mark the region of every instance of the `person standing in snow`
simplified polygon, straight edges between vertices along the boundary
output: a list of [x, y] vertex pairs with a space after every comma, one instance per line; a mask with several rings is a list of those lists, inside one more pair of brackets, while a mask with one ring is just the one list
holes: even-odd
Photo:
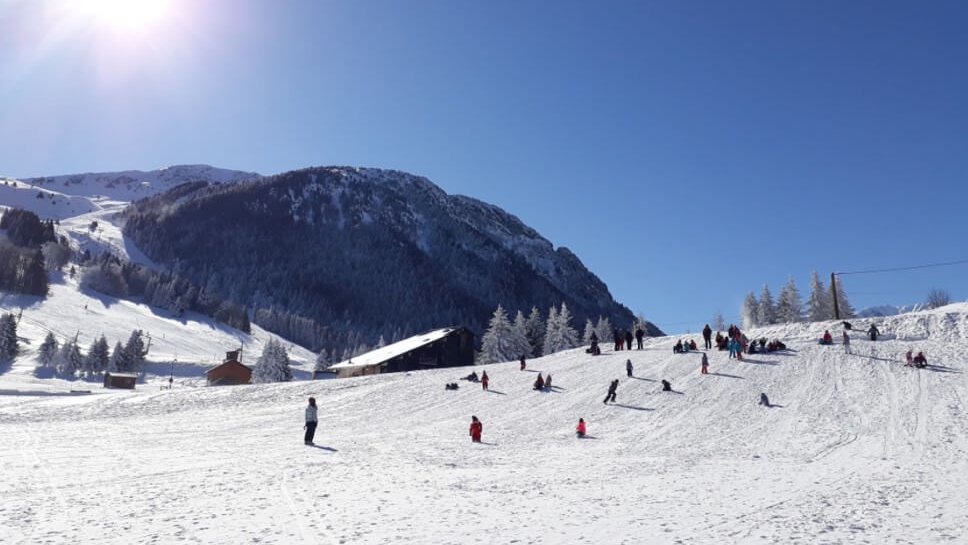
[[868, 333], [871, 341], [876, 341], [879, 334], [880, 333], [875, 324], [872, 323], [869, 329], [868, 328]]
[[637, 343], [637, 350], [643, 350], [643, 344], [644, 332], [641, 328], [637, 328], [635, 332], [635, 336]]
[[711, 341], [712, 337], [712, 331], [709, 324], [705, 324], [704, 329], [703, 327], [702, 333], [704, 340], [704, 349], [711, 349], [712, 345]]
[[481, 442], [481, 438], [483, 426], [476, 416], [472, 416], [472, 421], [469, 430], [469, 434], [472, 438], [472, 442], [479, 443]]
[[619, 381], [618, 379], [614, 379], [610, 384], [606, 397], [603, 402], [603, 404], [607, 404], [609, 401], [616, 402], [616, 392]]
[[632, 350], [633, 334], [631, 330], [629, 330], [625, 332], [625, 337], [626, 349], [628, 350]]
[[313, 441], [315, 432], [318, 424], [317, 407], [315, 397], [310, 397], [308, 400], [308, 405], [305, 411], [305, 423], [304, 427], [305, 431], [304, 440], [304, 445], [314, 445]]
[[846, 330], [844, 330], [842, 335], [843, 339], [843, 342], [844, 350], [846, 354], [850, 354], [850, 339], [849, 335]]
[[526, 362], [525, 357], [522, 353], [520, 360], [520, 370], [522, 370], [522, 371], [526, 369]]
[[482, 375], [480, 381], [482, 385], [482, 389], [486, 391], [488, 388], [489, 378], [485, 370], [484, 372], [483, 370]]
[[626, 366], [627, 376], [632, 378], [633, 374], [633, 365], [630, 359], [627, 359]]
[[586, 434], [586, 426], [583, 418], [580, 418], [576, 427], [576, 436], [579, 438], [584, 438]]
[[701, 364], [701, 374], [708, 374], [708, 360], [707, 356], [705, 352], [702, 353]]

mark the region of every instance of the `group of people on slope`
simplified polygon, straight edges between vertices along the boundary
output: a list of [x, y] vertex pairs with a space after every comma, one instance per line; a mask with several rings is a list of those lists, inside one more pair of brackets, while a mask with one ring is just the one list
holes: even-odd
[[[634, 333], [630, 330], [622, 331], [616, 328], [613, 331], [614, 351], [619, 351], [625, 349], [632, 350], [633, 337], [637, 343], [637, 349], [642, 350], [645, 333], [641, 328], [637, 328]], [[592, 335], [597, 341], [597, 337], [593, 331]]]
[[681, 340], [677, 340], [676, 344], [673, 347], [673, 353], [687, 353], [691, 351], [695, 351], [698, 349], [696, 341], [694, 339], [684, 342]]

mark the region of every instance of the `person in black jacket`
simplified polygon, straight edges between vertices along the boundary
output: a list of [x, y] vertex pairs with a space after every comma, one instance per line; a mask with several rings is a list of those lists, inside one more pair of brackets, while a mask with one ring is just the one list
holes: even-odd
[[627, 359], [626, 366], [627, 376], [632, 378], [633, 374], [633, 365], [630, 359]]
[[707, 323], [703, 329], [702, 333], [704, 340], [704, 349], [711, 349], [712, 347], [711, 338], [712, 340], [712, 331], [709, 325]]
[[875, 324], [872, 323], [869, 329], [868, 328], [868, 333], [871, 341], [876, 341], [879, 334], [880, 333]]
[[641, 328], [637, 328], [635, 332], [635, 336], [637, 343], [637, 349], [639, 350], [643, 349], [643, 344], [644, 332]]
[[625, 332], [625, 339], [626, 349], [628, 350], [632, 350], [633, 333], [629, 330]]
[[616, 400], [616, 392], [619, 381], [618, 379], [614, 379], [610, 384], [607, 395], [602, 404], [606, 404], [610, 401], [615, 402]]

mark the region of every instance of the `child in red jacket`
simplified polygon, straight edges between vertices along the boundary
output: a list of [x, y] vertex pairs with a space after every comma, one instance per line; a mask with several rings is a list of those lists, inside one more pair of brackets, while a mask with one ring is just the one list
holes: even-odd
[[472, 421], [470, 425], [469, 434], [472, 438], [472, 442], [481, 442], [482, 424], [476, 416], [472, 416]]
[[576, 427], [576, 435], [579, 439], [585, 437], [586, 433], [586, 425], [583, 419], [584, 418], [580, 418]]

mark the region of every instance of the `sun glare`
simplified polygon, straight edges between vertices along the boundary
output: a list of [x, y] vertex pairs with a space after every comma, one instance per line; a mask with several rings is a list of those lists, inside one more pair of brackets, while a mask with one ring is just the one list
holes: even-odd
[[159, 23], [165, 19], [170, 7], [170, 0], [73, 0], [74, 7], [83, 14], [99, 22], [113, 27], [119, 30], [138, 30]]

